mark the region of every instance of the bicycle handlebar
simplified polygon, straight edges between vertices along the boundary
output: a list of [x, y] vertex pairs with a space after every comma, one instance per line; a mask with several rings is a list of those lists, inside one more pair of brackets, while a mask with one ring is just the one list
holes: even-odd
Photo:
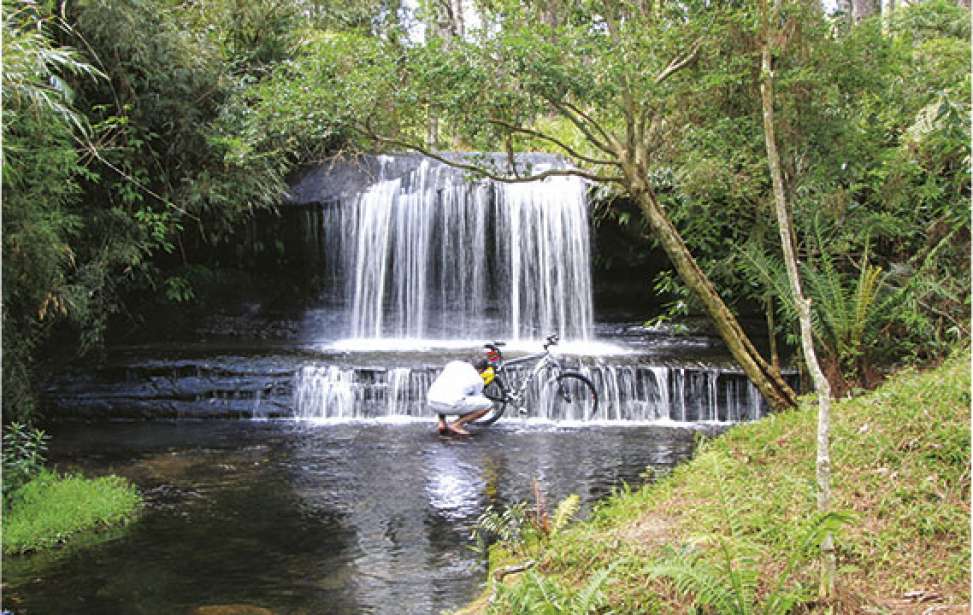
[[[498, 363], [502, 358], [502, 354], [500, 347], [505, 346], [507, 342], [499, 341], [494, 341], [491, 343], [484, 344], [484, 348], [490, 351], [496, 355], [495, 358], [490, 356], [491, 360], [495, 359]], [[559, 335], [556, 331], [547, 337], [543, 346], [545, 352], [549, 352], [549, 347], [559, 344]]]

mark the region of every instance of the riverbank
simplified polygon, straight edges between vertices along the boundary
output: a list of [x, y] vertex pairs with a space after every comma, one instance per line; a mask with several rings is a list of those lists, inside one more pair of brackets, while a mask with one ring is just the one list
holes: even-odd
[[[735, 427], [723, 436], [702, 444], [695, 459], [656, 484], [609, 498], [590, 519], [557, 534], [537, 547], [513, 554], [501, 546], [491, 548], [491, 571], [534, 559], [538, 565], [526, 572], [509, 575], [500, 587], [491, 587], [462, 614], [528, 612], [555, 603], [588, 609], [598, 604], [610, 605], [613, 613], [669, 613], [690, 611], [693, 604], [709, 603], [715, 612], [749, 612], [754, 605], [805, 603], [812, 612], [900, 612], [968, 613], [970, 598], [970, 352], [965, 350], [928, 372], [903, 371], [873, 392], [834, 404], [832, 422], [832, 466], [833, 506], [838, 518], [822, 520], [815, 514], [814, 462], [816, 406], [806, 398], [799, 409]], [[833, 605], [815, 604], [817, 550], [812, 536], [824, 525], [840, 523], [836, 538], [839, 572], [837, 593]], [[733, 602], [736, 608], [719, 608]]]
[[92, 479], [71, 475], [63, 476], [45, 470], [13, 493], [10, 507], [3, 516], [3, 555], [19, 554], [57, 546], [75, 534], [83, 531], [114, 526], [129, 522], [135, 515], [141, 503], [141, 498], [136, 489], [129, 481], [117, 476], [106, 476]]

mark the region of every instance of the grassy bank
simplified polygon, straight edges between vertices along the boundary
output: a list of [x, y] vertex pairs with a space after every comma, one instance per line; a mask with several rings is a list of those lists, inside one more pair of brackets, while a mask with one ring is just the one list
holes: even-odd
[[111, 526], [132, 520], [142, 500], [133, 485], [121, 477], [111, 476], [88, 479], [78, 476], [60, 476], [45, 470], [12, 494], [10, 508], [4, 512], [2, 523], [3, 554], [18, 554], [54, 546], [64, 541], [72, 534], [88, 529]]
[[[611, 498], [588, 520], [529, 547], [495, 546], [490, 553], [492, 570], [534, 558], [535, 568], [508, 576], [499, 587], [492, 587], [464, 612], [532, 613], [597, 612], [609, 605], [612, 613], [684, 613], [701, 604], [718, 613], [789, 612], [796, 605], [799, 612], [876, 613], [970, 612], [970, 355], [968, 349], [928, 373], [902, 372], [874, 392], [834, 404], [832, 428], [833, 518], [816, 515], [814, 474], [816, 406], [807, 399], [799, 409], [740, 426], [701, 446], [695, 459], [656, 484]], [[838, 590], [830, 604], [817, 603], [816, 541], [826, 527], [836, 528], [839, 571]]]

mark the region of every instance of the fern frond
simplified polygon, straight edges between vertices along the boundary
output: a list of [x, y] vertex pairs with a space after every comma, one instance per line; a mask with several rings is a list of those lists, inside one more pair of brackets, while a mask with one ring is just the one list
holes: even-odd
[[695, 604], [714, 608], [720, 613], [738, 613], [734, 593], [720, 571], [697, 557], [688, 557], [679, 554], [675, 554], [670, 558], [648, 569], [650, 576], [658, 578], [668, 578], [674, 583], [678, 592], [683, 595], [693, 597]]
[[567, 525], [570, 521], [578, 512], [580, 508], [580, 497], [576, 494], [571, 494], [561, 501], [556, 508], [550, 530], [552, 535], [556, 534]]
[[593, 612], [604, 604], [607, 599], [601, 589], [606, 582], [615, 566], [615, 563], [594, 573], [583, 588], [575, 595], [571, 603], [570, 613], [585, 614]]

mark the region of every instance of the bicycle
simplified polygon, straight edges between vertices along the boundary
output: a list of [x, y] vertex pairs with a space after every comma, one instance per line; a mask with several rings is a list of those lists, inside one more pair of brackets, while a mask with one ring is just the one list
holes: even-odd
[[[549, 417], [556, 419], [580, 419], [594, 417], [598, 408], [598, 395], [590, 379], [578, 372], [564, 370], [559, 361], [551, 355], [550, 348], [558, 344], [559, 338], [556, 333], [546, 337], [542, 352], [504, 361], [501, 348], [506, 342], [498, 341], [483, 345], [487, 352], [487, 360], [495, 370], [495, 377], [484, 389], [484, 395], [495, 403], [492, 410], [471, 424], [488, 427], [500, 419], [509, 405], [516, 408], [521, 416], [526, 415], [528, 402], [545, 408]], [[545, 371], [547, 376], [538, 388], [531, 388], [532, 383]], [[532, 361], [534, 365], [524, 373], [517, 374], [519, 367]]]

